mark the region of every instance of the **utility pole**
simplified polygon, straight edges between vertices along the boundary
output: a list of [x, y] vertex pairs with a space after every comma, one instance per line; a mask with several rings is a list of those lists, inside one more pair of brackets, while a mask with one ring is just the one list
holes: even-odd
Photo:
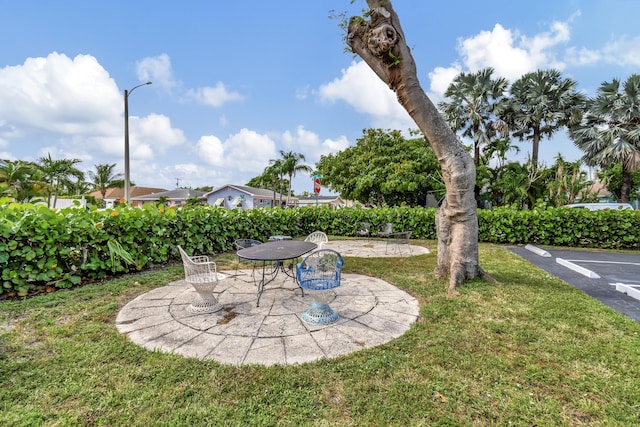
[[125, 182], [124, 195], [126, 204], [129, 204], [130, 200], [130, 182], [129, 149], [129, 124], [128, 103], [128, 99], [131, 93], [137, 88], [146, 85], [153, 84], [149, 80], [148, 82], [138, 85], [129, 90], [124, 89], [124, 120], [125, 118], [124, 129], [125, 134], [124, 137], [124, 160], [125, 178]]

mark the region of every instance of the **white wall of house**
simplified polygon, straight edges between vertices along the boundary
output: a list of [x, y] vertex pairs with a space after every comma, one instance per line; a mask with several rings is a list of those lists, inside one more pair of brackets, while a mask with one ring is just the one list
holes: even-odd
[[[57, 209], [61, 209], [69, 207], [86, 207], [86, 201], [84, 197], [80, 198], [82, 199], [75, 199], [57, 198], [55, 202], [55, 206], [53, 206]], [[78, 201], [79, 205], [75, 203]]]
[[229, 209], [234, 209], [238, 208], [245, 209], [250, 209], [254, 207], [254, 201], [250, 195], [240, 191], [231, 187], [225, 187], [217, 191], [213, 192], [207, 196], [207, 203], [213, 205]]

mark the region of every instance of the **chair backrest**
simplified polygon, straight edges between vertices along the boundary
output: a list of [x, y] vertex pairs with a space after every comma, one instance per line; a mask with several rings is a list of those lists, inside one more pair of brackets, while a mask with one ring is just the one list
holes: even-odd
[[185, 275], [185, 280], [189, 283], [204, 283], [217, 282], [218, 278], [216, 264], [215, 262], [210, 260], [208, 256], [190, 256], [178, 245], [178, 249], [182, 258]]
[[328, 242], [328, 238], [326, 234], [324, 232], [320, 231], [315, 231], [307, 236], [305, 239], [305, 242], [309, 242], [317, 244], [317, 249], [322, 249], [323, 245]]
[[329, 249], [321, 249], [308, 254], [297, 266], [297, 278], [300, 285], [303, 289], [316, 290], [321, 290], [333, 288], [340, 286], [341, 274], [341, 270], [344, 263], [343, 257], [336, 251]]
[[385, 223], [383, 228], [381, 231], [381, 233], [389, 234], [392, 233], [393, 229], [393, 223]]
[[237, 251], [238, 250], [255, 246], [262, 244], [262, 242], [258, 240], [252, 239], [238, 239], [234, 241], [234, 245]]
[[360, 222], [358, 227], [357, 234], [363, 236], [370, 234], [370, 232], [371, 224], [367, 222]]
[[188, 254], [186, 254], [186, 253], [180, 245], [177, 246], [177, 247], [181, 256], [181, 258], [182, 260], [185, 265], [192, 262]]

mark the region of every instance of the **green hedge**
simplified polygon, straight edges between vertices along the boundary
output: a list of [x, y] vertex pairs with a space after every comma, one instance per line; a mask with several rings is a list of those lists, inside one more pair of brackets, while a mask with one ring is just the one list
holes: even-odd
[[[0, 207], [0, 267], [2, 271], [2, 293], [21, 294], [48, 288], [68, 288], [80, 283], [147, 268], [178, 259], [176, 245], [181, 245], [190, 253], [213, 254], [232, 250], [235, 238], [250, 238], [264, 241], [271, 235], [304, 236], [319, 229], [330, 235], [355, 236], [358, 222], [365, 221], [377, 226], [391, 221], [397, 231], [412, 230], [414, 238], [435, 239], [435, 209], [415, 208], [346, 209], [334, 210], [323, 208], [228, 210], [205, 206], [186, 207], [174, 209], [148, 205], [141, 209], [122, 206], [105, 210], [69, 208], [56, 211], [32, 205], [9, 204]], [[478, 211], [480, 241], [504, 244], [532, 243], [544, 245], [636, 249], [640, 248], [640, 211], [589, 211], [574, 209], [536, 209], [528, 211], [501, 208], [488, 211]]]

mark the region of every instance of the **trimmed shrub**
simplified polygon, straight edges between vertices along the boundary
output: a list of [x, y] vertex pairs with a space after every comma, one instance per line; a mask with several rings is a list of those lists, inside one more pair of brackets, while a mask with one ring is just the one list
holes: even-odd
[[[0, 261], [2, 287], [0, 293], [23, 294], [47, 288], [68, 288], [84, 282], [144, 269], [178, 259], [176, 245], [180, 245], [190, 253], [215, 254], [232, 250], [233, 241], [238, 238], [249, 238], [264, 241], [271, 235], [305, 236], [318, 229], [330, 235], [356, 236], [359, 221], [370, 222], [375, 229], [385, 223], [393, 222], [395, 231], [413, 231], [412, 238], [436, 240], [435, 223], [436, 209], [398, 207], [373, 209], [351, 208], [336, 210], [320, 207], [308, 207], [293, 209], [226, 210], [209, 206], [187, 206], [176, 209], [150, 205], [139, 208], [120, 206], [107, 210], [67, 208], [56, 211], [42, 206], [12, 203], [0, 207]], [[621, 249], [640, 249], [640, 211], [610, 210], [593, 211], [560, 208], [523, 211], [510, 208], [498, 208], [493, 210], [478, 210], [479, 241], [502, 244], [519, 244], [530, 243], [543, 245]]]

